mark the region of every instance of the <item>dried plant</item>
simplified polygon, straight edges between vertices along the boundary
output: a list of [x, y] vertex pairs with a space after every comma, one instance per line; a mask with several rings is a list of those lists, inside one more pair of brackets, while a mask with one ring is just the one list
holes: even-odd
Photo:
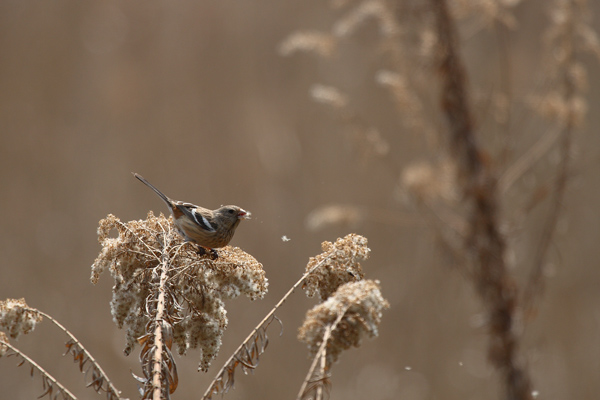
[[489, 350], [490, 360], [502, 373], [507, 399], [532, 399], [531, 379], [528, 373], [518, 361], [518, 340], [514, 330], [514, 317], [516, 302], [516, 294], [505, 264], [506, 242], [499, 230], [497, 189], [495, 177], [482, 161], [481, 152], [475, 133], [474, 123], [470, 108], [465, 69], [458, 52], [458, 40], [456, 27], [445, 0], [433, 0], [440, 49], [439, 66], [441, 85], [441, 106], [447, 117], [451, 151], [457, 161], [464, 201], [468, 202], [469, 212], [469, 230], [465, 244], [468, 257], [473, 264], [474, 284], [488, 312], [488, 324], [491, 337]]
[[350, 204], [333, 204], [320, 207], [310, 212], [305, 219], [306, 228], [311, 231], [317, 231], [325, 228], [329, 226], [340, 225], [346, 226], [353, 229], [366, 222], [374, 222], [382, 224], [397, 226], [400, 225], [413, 225], [418, 221], [415, 217], [405, 212], [399, 211], [395, 209], [382, 209], [374, 207], [359, 206]]
[[[234, 352], [219, 371], [204, 394], [203, 399], [211, 399], [213, 395], [226, 394], [234, 385], [236, 368], [240, 365], [244, 372], [251, 371], [257, 367], [260, 355], [264, 353], [268, 342], [267, 329], [274, 320], [279, 320], [274, 314], [301, 284], [306, 291], [310, 298], [318, 292], [323, 300], [338, 289], [340, 285], [361, 280], [363, 275], [359, 261], [367, 259], [370, 251], [367, 246], [367, 238], [354, 234], [350, 234], [332, 243], [327, 241], [322, 243], [323, 253], [310, 259], [305, 272], [302, 276], [287, 292]], [[382, 298], [380, 308], [371, 317], [379, 323], [381, 309], [389, 306]], [[362, 286], [358, 286], [355, 291], [356, 296], [366, 296], [365, 292], [361, 290]], [[350, 336], [352, 328], [347, 327], [344, 332]], [[376, 330], [371, 329], [371, 336], [376, 336]], [[348, 304], [348, 308], [353, 307], [353, 304]], [[345, 311], [341, 318], [346, 315]], [[331, 330], [336, 329], [335, 325]]]
[[36, 326], [42, 319], [41, 315], [33, 310], [30, 310], [25, 302], [25, 299], [8, 299], [4, 301], [0, 301], [0, 328], [12, 338], [17, 339], [20, 335], [27, 334], [34, 330]]
[[[112, 214], [99, 222], [98, 235], [102, 250], [92, 266], [92, 282], [97, 283], [101, 273], [108, 268], [115, 280], [111, 305], [112, 317], [119, 328], [127, 326], [125, 355], [129, 355], [137, 343], [141, 346], [139, 357], [143, 376], [134, 376], [141, 385], [139, 389], [141, 399], [169, 399], [178, 387], [177, 366], [172, 354], [173, 344], [177, 345], [180, 354], [185, 354], [188, 348], [201, 348], [200, 370], [206, 371], [219, 350], [223, 333], [227, 325], [224, 301], [244, 294], [252, 300], [261, 298], [266, 294], [268, 282], [261, 264], [240, 249], [231, 247], [219, 248], [219, 257], [214, 259], [194, 245], [186, 242], [175, 232], [173, 222], [162, 215], [155, 217], [151, 211], [146, 220], [122, 222]], [[359, 261], [367, 259], [370, 251], [365, 237], [351, 234], [333, 243], [322, 243], [324, 253], [310, 259], [304, 274], [241, 344], [220, 370], [202, 398], [209, 399], [216, 394], [225, 394], [234, 384], [235, 372], [238, 366], [246, 373], [256, 368], [268, 344], [267, 330], [273, 321], [281, 322], [275, 313], [292, 293], [302, 284], [310, 296], [319, 293], [322, 299], [329, 299], [309, 313], [302, 331], [302, 339], [312, 347], [322, 338], [327, 345], [315, 357], [327, 357], [319, 373], [324, 373], [337, 358], [340, 351], [351, 346], [358, 346], [363, 336], [376, 336], [382, 309], [389, 306], [381, 296], [378, 282], [362, 280], [363, 274]], [[122, 398], [99, 364], [78, 340], [56, 320], [41, 311], [28, 307], [24, 299], [0, 301], [0, 357], [14, 356], [40, 374], [44, 390], [42, 395], [54, 399], [75, 399], [74, 395], [34, 361], [10, 343], [8, 337], [16, 338], [32, 331], [44, 317], [69, 336], [66, 354], [70, 354], [85, 375], [87, 386], [113, 400]], [[327, 312], [335, 312], [336, 322], [332, 324]], [[118, 237], [109, 236], [114, 229]], [[313, 366], [310, 376], [318, 371]]]
[[329, 371], [333, 363], [337, 361], [340, 353], [352, 346], [359, 347], [364, 336], [372, 337], [377, 336], [383, 309], [388, 308], [389, 304], [381, 295], [378, 281], [362, 280], [364, 275], [360, 263], [369, 257], [370, 250], [367, 246], [367, 239], [361, 235], [351, 234], [332, 243], [327, 241], [322, 243], [322, 253], [310, 259], [306, 269], [304, 288], [308, 297], [318, 294], [322, 302], [307, 312], [303, 326], [299, 330], [299, 339], [308, 345], [310, 355], [314, 358], [296, 399], [322, 399], [329, 388]]
[[[562, 210], [571, 172], [574, 133], [585, 118], [587, 104], [584, 95], [587, 85], [587, 71], [579, 56], [585, 53], [600, 58], [600, 42], [591, 22], [586, 0], [556, 0], [543, 4], [550, 16], [550, 24], [544, 36], [547, 54], [534, 95], [520, 95], [528, 101], [521, 102], [513, 92], [509, 33], [520, 28], [514, 10], [522, 1], [454, 1], [440, 0], [395, 2], [384, 0], [334, 1], [334, 12], [343, 14], [321, 35], [335, 52], [369, 21], [374, 21], [379, 33], [376, 60], [382, 66], [373, 76], [373, 82], [388, 90], [404, 132], [423, 138], [432, 152], [426, 160], [408, 161], [400, 175], [398, 197], [408, 206], [416, 205], [436, 232], [443, 249], [453, 255], [452, 259], [477, 290], [485, 310], [489, 336], [488, 359], [500, 372], [506, 399], [532, 399], [532, 381], [520, 350], [520, 332], [516, 327], [522, 311], [532, 307], [543, 286], [543, 277], [553, 239]], [[499, 60], [498, 87], [493, 93], [483, 93], [470, 79], [467, 63], [463, 57], [465, 42], [483, 32], [495, 36]], [[355, 105], [361, 100], [342, 88], [321, 84], [311, 91], [313, 99], [330, 107], [348, 131], [354, 131], [357, 124], [381, 132]], [[334, 204], [315, 209], [307, 219], [307, 226], [313, 229], [332, 224], [382, 223], [366, 216], [376, 214], [368, 207], [349, 204]], [[511, 232], [526, 232], [524, 216], [546, 199], [546, 215], [530, 267], [525, 261], [528, 256], [508, 247], [514, 242]], [[553, 162], [552, 176], [541, 179], [543, 183], [520, 193], [516, 201], [512, 188], [531, 172], [542, 162]], [[528, 279], [522, 283], [510, 274], [508, 253], [517, 255], [515, 266], [528, 273]], [[528, 119], [536, 119], [540, 129], [525, 129], [519, 125], [526, 117], [516, 118], [518, 107], [521, 114], [529, 113]], [[523, 150], [515, 148], [516, 136], [536, 136], [533, 145]], [[320, 54], [312, 45], [295, 49]], [[391, 149], [379, 155], [387, 157], [395, 152]], [[290, 36], [297, 40], [303, 33], [294, 33]], [[478, 107], [486, 108], [484, 114], [478, 113]]]
[[28, 307], [24, 299], [8, 299], [0, 302], [0, 328], [4, 332], [0, 332], [0, 356], [15, 356], [22, 360], [19, 365], [26, 364], [30, 366], [30, 375], [34, 376], [34, 371], [39, 371], [44, 391], [40, 397], [47, 396], [52, 399], [60, 398], [67, 399], [75, 399], [74, 395], [48, 372], [20, 350], [9, 343], [8, 338], [5, 333], [8, 333], [11, 338], [16, 339], [21, 335], [31, 333], [44, 317], [50, 321], [70, 338], [66, 343], [67, 350], [65, 354], [71, 354], [75, 363], [77, 363], [86, 380], [86, 386], [91, 387], [98, 393], [106, 393], [107, 399], [112, 400], [120, 399], [120, 393], [115, 387], [100, 366], [87, 350], [68, 330], [52, 317], [36, 309]]
[[[257, 368], [260, 357], [266, 350], [268, 343], [267, 329], [274, 320], [279, 320], [274, 314], [275, 310], [284, 302], [282, 300], [258, 325], [234, 352], [221, 368], [203, 395], [202, 399], [211, 399], [213, 395], [224, 394], [234, 387], [235, 381], [235, 371], [239, 365], [245, 374]], [[293, 291], [289, 291], [285, 298], [289, 295]]]
[[[143, 375], [137, 379], [143, 384], [142, 398], [166, 399], [176, 390], [178, 381], [176, 365], [172, 355], [172, 345], [177, 344], [179, 354], [185, 354], [188, 348], [201, 348], [201, 359], [199, 369], [206, 371], [217, 354], [221, 345], [221, 339], [228, 322], [223, 300], [231, 299], [243, 294], [253, 300], [263, 297], [267, 290], [268, 283], [261, 265], [253, 257], [237, 248], [229, 246], [219, 250], [219, 256], [215, 261], [205, 254], [201, 254], [195, 245], [184, 242], [183, 238], [174, 231], [172, 221], [161, 214], [158, 218], [150, 212], [146, 220], [123, 223], [112, 215], [100, 221], [98, 236], [103, 249], [92, 266], [92, 282], [97, 282], [100, 273], [108, 267], [115, 281], [111, 306], [113, 318], [118, 327], [127, 326], [127, 346], [124, 354], [129, 354], [137, 342], [142, 346], [140, 357]], [[115, 238], [108, 237], [112, 229], [117, 229], [119, 236]]]
[[315, 257], [311, 257], [305, 269], [309, 274], [304, 283], [304, 288], [308, 297], [312, 297], [318, 294], [322, 302], [335, 292], [342, 284], [363, 279], [364, 275], [360, 262], [369, 258], [370, 250], [367, 246], [368, 243], [366, 238], [360, 235], [351, 234], [339, 239], [334, 243], [326, 241], [322, 243], [322, 248], [323, 252]]
[[539, 112], [548, 118], [557, 128], [554, 140], [558, 146], [559, 159], [552, 185], [548, 216], [543, 227], [539, 243], [536, 249], [534, 262], [523, 292], [523, 300], [526, 307], [530, 307], [536, 295], [538, 295], [543, 284], [543, 273], [548, 255], [548, 251], [561, 214], [570, 171], [574, 132], [583, 123], [587, 110], [587, 103], [584, 97], [587, 86], [587, 71], [579, 59], [582, 53], [588, 52], [600, 59], [600, 44], [596, 34], [590, 24], [590, 16], [586, 1], [558, 0], [551, 14], [552, 23], [546, 33], [547, 48], [555, 62], [548, 63], [551, 92], [546, 95], [541, 102], [537, 102]]
[[12, 356], [22, 359], [18, 366], [26, 364], [30, 366], [30, 376], [33, 377], [36, 370], [39, 373], [42, 381], [43, 393], [38, 398], [48, 396], [48, 398], [53, 400], [55, 399], [76, 400], [76, 397], [72, 393], [32, 359], [23, 353], [17, 348], [11, 345], [6, 339], [2, 337], [3, 333], [0, 333], [0, 345], [2, 349], [2, 356]]
[[[327, 390], [329, 379], [328, 373], [333, 363], [337, 361], [341, 352], [352, 347], [360, 347], [363, 337], [374, 337], [378, 335], [378, 327], [381, 320], [383, 310], [389, 307], [389, 303], [382, 297], [378, 281], [364, 280], [354, 282], [349, 282], [339, 286], [326, 300], [308, 311], [303, 325], [299, 330], [299, 339], [308, 345], [310, 355], [314, 357], [306, 378], [296, 399], [322, 399]], [[325, 286], [331, 283], [331, 279], [326, 278]], [[350, 267], [346, 273], [352, 272]]]

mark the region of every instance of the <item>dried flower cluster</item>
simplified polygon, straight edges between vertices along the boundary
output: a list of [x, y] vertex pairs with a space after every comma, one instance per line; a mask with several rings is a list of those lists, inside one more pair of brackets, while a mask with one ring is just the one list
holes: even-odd
[[[329, 326], [332, 330], [331, 339], [327, 346], [327, 365], [330, 365], [336, 361], [343, 350], [360, 346], [363, 337], [374, 337], [378, 335], [378, 327], [381, 320], [383, 310], [389, 308], [389, 303], [382, 297], [378, 281], [370, 280], [347, 283], [339, 287], [335, 293], [325, 301], [308, 311], [303, 325], [299, 330], [299, 340], [307, 343], [311, 355], [315, 356], [322, 343], [325, 329]], [[337, 326], [331, 326], [338, 320]]]
[[308, 296], [312, 297], [318, 292], [322, 302], [307, 312], [303, 325], [299, 329], [298, 339], [308, 345], [310, 355], [313, 360], [297, 397], [298, 400], [312, 399], [319, 400], [325, 398], [330, 386], [329, 380], [331, 365], [337, 361], [341, 352], [353, 346], [359, 347], [364, 336], [372, 337], [377, 336], [383, 309], [389, 308], [389, 303], [382, 297], [378, 281], [363, 280], [363, 274], [359, 261], [367, 259], [370, 251], [366, 237], [354, 234], [350, 234], [333, 242], [322, 242], [323, 253], [309, 259], [304, 278], [304, 287]]
[[350, 234], [342, 238], [340, 238], [333, 243], [326, 241], [322, 243], [322, 248], [323, 252], [315, 257], [311, 257], [305, 271], [314, 270], [306, 279], [303, 287], [306, 291], [307, 296], [312, 297], [318, 293], [322, 301], [333, 294], [339, 287], [345, 283], [362, 279], [364, 275], [359, 261], [366, 260], [369, 256], [370, 250], [367, 246], [368, 242], [365, 237], [355, 234]]
[[[175, 231], [171, 220], [161, 214], [158, 218], [150, 212], [146, 220], [123, 223], [113, 214], [100, 221], [98, 232], [102, 250], [92, 266], [91, 282], [96, 283], [101, 273], [108, 267], [115, 281], [111, 309], [114, 321], [120, 327], [127, 326], [127, 343], [126, 354], [130, 353], [136, 342], [147, 344], [148, 335], [152, 335], [159, 300], [164, 308], [161, 323], [167, 345], [173, 342], [177, 344], [179, 353], [184, 355], [188, 348], [200, 348], [202, 352], [200, 368], [206, 371], [221, 346], [221, 339], [228, 322], [224, 305], [224, 299], [231, 299], [243, 294], [253, 300], [265, 296], [268, 284], [262, 265], [251, 256], [239, 249], [229, 246], [218, 250], [219, 256], [215, 261], [200, 253], [195, 245], [185, 242]], [[119, 236], [113, 239], [108, 235], [115, 228]], [[162, 294], [159, 298], [159, 287]]]
[[[428, 2], [391, 2], [383, 0], [332, 0], [331, 4], [339, 17], [323, 35], [332, 39], [341, 59], [346, 48], [342, 44], [363, 29], [370, 32], [360, 39], [373, 40], [373, 26], [379, 28], [379, 36], [361, 57], [369, 60], [369, 68], [379, 62], [374, 81], [390, 92], [402, 127], [424, 139], [435, 155], [427, 161], [411, 161], [402, 171], [399, 194], [415, 203], [431, 220], [444, 247], [472, 281], [485, 307], [490, 341], [489, 349], [490, 361], [498, 370], [508, 399], [530, 399], [536, 396], [526, 363], [522, 362], [518, 312], [529, 309], [543, 287], [543, 276], [572, 173], [572, 159], [577, 148], [574, 144], [575, 131], [584, 122], [590, 107], [585, 95], [590, 81], [583, 56], [600, 58], [600, 42], [587, 0], [556, 0], [545, 2], [543, 7], [549, 17], [549, 27], [542, 37], [548, 50], [532, 77], [535, 96], [529, 95], [514, 83], [515, 65], [510, 54], [514, 29], [518, 28], [522, 15], [516, 12], [523, 0], [432, 0]], [[508, 234], [522, 230], [523, 216], [543, 201], [546, 208], [546, 216], [537, 245], [526, 248], [533, 253], [533, 265], [525, 285], [521, 291], [511, 272], [509, 258], [517, 252], [509, 247]], [[350, 133], [360, 129], [366, 138], [364, 126], [377, 126], [369, 119], [369, 108], [353, 110], [365, 97], [365, 92], [353, 93], [351, 87], [321, 85], [312, 90], [313, 100], [329, 106]], [[329, 356], [329, 341], [342, 321], [339, 313], [331, 313], [318, 334], [311, 350], [316, 356], [298, 399], [321, 399], [328, 376], [324, 355]], [[307, 226], [316, 230], [331, 223], [352, 224], [376, 222], [371, 209], [349, 205], [335, 205], [318, 208], [307, 217]], [[497, 43], [490, 76], [498, 80], [493, 91], [478, 74], [471, 75], [463, 44], [471, 42], [475, 35], [479, 46], [483, 35], [492, 35]], [[309, 276], [307, 285], [309, 295], [331, 296], [321, 307], [333, 300], [338, 282], [351, 279], [343, 273], [344, 265], [327, 278], [331, 269], [325, 256], [310, 261], [320, 276]], [[535, 118], [541, 129], [524, 129], [517, 112], [523, 98], [541, 118]], [[520, 192], [503, 197], [530, 170], [539, 174], [518, 188]], [[535, 136], [535, 144], [521, 155], [524, 135], [530, 141]], [[356, 41], [352, 43], [351, 60], [359, 60], [357, 48], [364, 44]], [[439, 95], [437, 108], [430, 100]], [[356, 69], [363, 79], [363, 71], [358, 64]], [[532, 191], [522, 191], [523, 186], [532, 186]], [[306, 51], [315, 52], [314, 47], [304, 47]], [[341, 60], [338, 67], [348, 69]]]
[[353, 8], [342, 18], [336, 22], [332, 29], [336, 37], [346, 37], [357, 31], [361, 25], [372, 19], [376, 21], [382, 36], [387, 37], [396, 35], [401, 30], [387, 1], [381, 0], [368, 0], [360, 2]]
[[313, 100], [320, 103], [325, 104], [337, 109], [342, 109], [347, 106], [349, 101], [347, 95], [337, 88], [336, 87], [316, 84], [311, 87], [310, 93]]
[[[71, 339], [66, 343], [67, 351], [64, 355], [71, 354], [80, 371], [84, 374], [87, 387], [91, 387], [98, 393], [105, 393], [108, 400], [119, 399], [121, 394], [114, 386], [97, 362], [83, 346], [67, 329], [51, 316], [39, 310], [28, 307], [24, 299], [8, 299], [0, 302], [0, 328], [8, 333], [12, 338], [16, 338], [20, 335], [30, 333], [41, 320], [45, 318]], [[19, 365], [29, 365], [32, 377], [35, 370], [39, 373], [43, 384], [44, 392], [39, 398], [47, 395], [51, 398], [75, 399], [74, 395], [48, 372], [20, 350], [9, 343], [5, 332], [0, 331], [0, 357], [7, 355], [16, 357], [20, 359]]]
[[456, 181], [457, 177], [456, 165], [448, 157], [435, 163], [431, 163], [423, 161], [419, 161], [409, 165], [402, 171], [401, 182], [402, 186], [419, 199], [427, 201], [433, 201], [439, 199], [449, 202], [453, 202], [458, 198]]
[[589, 86], [587, 69], [580, 56], [587, 54], [600, 59], [600, 40], [596, 31], [593, 27], [593, 22], [586, 1], [576, 1], [556, 0], [550, 14], [551, 23], [544, 36], [546, 46], [549, 50], [547, 60], [544, 64], [548, 80], [552, 82], [550, 91], [537, 95], [531, 96], [531, 107], [541, 115], [551, 121], [574, 127], [579, 127], [585, 119], [588, 109], [588, 104], [585, 94]]
[[[336, 21], [328, 31], [321, 31], [313, 30], [292, 32], [280, 45], [280, 54], [287, 57], [299, 52], [310, 53], [325, 58], [338, 51], [341, 44], [346, 41], [361, 28], [373, 22], [377, 25], [382, 39], [386, 44], [380, 48], [385, 54], [398, 47], [396, 41], [401, 32], [401, 28], [396, 19], [395, 6], [384, 0], [368, 0], [356, 2], [348, 2], [343, 0], [331, 5], [336, 8], [347, 8], [347, 12]], [[351, 103], [349, 94], [332, 85], [314, 84], [310, 90], [310, 96], [316, 102], [331, 107], [331, 111], [351, 130], [351, 139], [356, 142], [356, 147], [360, 152], [363, 163], [373, 158], [382, 158], [390, 154], [390, 145], [378, 128], [374, 126], [368, 121], [362, 118]], [[405, 121], [411, 120], [409, 112], [401, 119]], [[404, 95], [404, 104], [410, 96]], [[410, 103], [419, 106], [417, 100]], [[423, 126], [419, 123], [418, 128]]]
[[27, 334], [34, 330], [37, 323], [41, 322], [42, 318], [37, 312], [30, 310], [25, 301], [25, 299], [8, 299], [4, 301], [0, 301], [0, 329], [8, 334], [11, 338], [16, 339], [22, 334]]
[[281, 55], [288, 56], [299, 51], [306, 51], [308, 52], [313, 51], [322, 56], [330, 56], [334, 50], [336, 43], [333, 37], [329, 34], [316, 31], [309, 31], [305, 32], [296, 32], [288, 37], [280, 46], [279, 50]]
[[331, 225], [345, 225], [354, 226], [365, 219], [365, 213], [358, 206], [337, 204], [335, 205], [324, 206], [314, 210], [306, 216], [306, 227], [312, 231], [316, 231]]

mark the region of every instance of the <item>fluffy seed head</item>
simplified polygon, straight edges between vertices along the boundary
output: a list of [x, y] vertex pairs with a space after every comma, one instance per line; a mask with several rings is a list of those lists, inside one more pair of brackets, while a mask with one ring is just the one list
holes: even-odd
[[305, 271], [308, 271], [316, 268], [306, 279], [303, 288], [306, 290], [307, 296], [311, 297], [318, 293], [323, 301], [326, 299], [341, 285], [347, 282], [359, 280], [363, 278], [363, 273], [359, 261], [365, 260], [369, 257], [370, 250], [367, 246], [368, 242], [365, 237], [355, 234], [350, 234], [343, 238], [340, 238], [334, 243], [326, 241], [322, 243], [322, 248], [323, 252], [315, 257], [311, 257]]
[[8, 299], [4, 301], [0, 301], [0, 329], [7, 333], [11, 338], [16, 339], [22, 334], [26, 334], [33, 331], [38, 322], [41, 322], [42, 318], [40, 314], [28, 309], [25, 299], [21, 298], [22, 299]]
[[[146, 335], [146, 328], [151, 318], [149, 314], [158, 290], [159, 278], [159, 266], [166, 262], [169, 266], [166, 284], [167, 298], [165, 319], [172, 327], [172, 339], [178, 346], [179, 353], [184, 354], [188, 348], [200, 348], [202, 352], [200, 368], [206, 370], [220, 348], [222, 335], [228, 323], [224, 306], [224, 299], [232, 299], [242, 294], [253, 300], [262, 298], [267, 291], [268, 282], [261, 264], [255, 258], [238, 248], [227, 246], [218, 250], [218, 259], [212, 260], [208, 255], [200, 254], [197, 245], [185, 242], [176, 232], [171, 218], [167, 219], [162, 214], [157, 218], [151, 211], [145, 220], [124, 223], [112, 214], [100, 221], [98, 232], [102, 250], [92, 266], [91, 282], [96, 283], [104, 270], [109, 269], [115, 281], [111, 306], [112, 317], [118, 327], [127, 327], [127, 341], [126, 354], [130, 353], [135, 345]], [[119, 235], [115, 238], [109, 237], [111, 230], [116, 230]]]
[[327, 364], [330, 365], [337, 360], [341, 352], [353, 346], [358, 347], [364, 337], [374, 337], [378, 335], [378, 327], [380, 323], [383, 310], [389, 308], [389, 303], [382, 297], [378, 281], [367, 280], [356, 282], [349, 282], [339, 287], [327, 300], [308, 311], [304, 323], [300, 328], [298, 338], [307, 344], [311, 355], [315, 355], [321, 345], [325, 329], [330, 326], [342, 315], [339, 323], [333, 329], [330, 341], [327, 346]]

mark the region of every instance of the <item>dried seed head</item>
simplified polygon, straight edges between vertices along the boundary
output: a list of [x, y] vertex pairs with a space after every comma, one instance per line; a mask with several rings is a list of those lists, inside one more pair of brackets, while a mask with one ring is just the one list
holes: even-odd
[[427, 162], [416, 162], [408, 166], [403, 170], [401, 180], [402, 187], [406, 188], [409, 192], [421, 199], [429, 201], [440, 199], [448, 201], [456, 199], [456, 183], [457, 171], [456, 166], [451, 160], [442, 160], [441, 162], [434, 164]]
[[[127, 327], [127, 346], [125, 350], [127, 355], [147, 332], [148, 324], [152, 319], [152, 310], [156, 309], [156, 301], [160, 278], [160, 267], [166, 264], [168, 268], [166, 284], [165, 321], [172, 326], [172, 339], [178, 345], [179, 354], [184, 354], [189, 347], [202, 349], [201, 368], [206, 370], [220, 348], [222, 335], [228, 323], [224, 306], [224, 299], [232, 299], [242, 294], [253, 300], [264, 297], [267, 291], [268, 283], [262, 265], [255, 258], [238, 248], [227, 246], [218, 250], [218, 257], [215, 261], [200, 252], [196, 245], [185, 242], [175, 231], [171, 217], [167, 219], [161, 214], [158, 218], [150, 211], [146, 220], [123, 222], [111, 215], [100, 221], [98, 235], [103, 248], [92, 266], [92, 282], [96, 283], [104, 270], [109, 269], [115, 281], [111, 306], [113, 318], [118, 327]], [[109, 232], [114, 229], [118, 232], [118, 238], [109, 238]]]
[[311, 97], [317, 102], [322, 103], [328, 105], [337, 109], [341, 109], [345, 107], [348, 103], [348, 99], [346, 95], [341, 92], [338, 88], [332, 86], [328, 86], [318, 84], [311, 86], [310, 93]]
[[342, 224], [352, 226], [356, 226], [357, 224], [365, 219], [364, 213], [360, 208], [353, 205], [344, 205], [339, 204], [335, 205], [330, 205], [321, 207], [309, 213], [306, 219], [306, 225], [309, 230], [316, 231], [332, 225]]
[[334, 34], [339, 37], [347, 37], [353, 33], [363, 24], [369, 19], [374, 19], [378, 25], [381, 35], [385, 37], [389, 37], [397, 35], [400, 30], [399, 26], [393, 12], [385, 1], [379, 0], [370, 0], [362, 2], [356, 7], [349, 12], [346, 16], [336, 23], [333, 29]]
[[7, 333], [11, 338], [16, 339], [22, 334], [26, 334], [34, 330], [37, 323], [41, 322], [42, 318], [40, 314], [28, 309], [29, 308], [25, 302], [25, 299], [21, 298], [22, 299], [8, 299], [4, 301], [0, 301], [0, 329]]
[[332, 54], [336, 45], [336, 41], [334, 37], [327, 33], [312, 31], [307, 31], [303, 32], [295, 32], [293, 33], [283, 41], [279, 47], [280, 54], [284, 56], [288, 56], [300, 51], [317, 53], [318, 55], [326, 57]]
[[[298, 339], [308, 344], [310, 354], [314, 356], [321, 345], [325, 330], [329, 327], [333, 328], [330, 341], [327, 346], [327, 364], [330, 365], [337, 360], [341, 352], [353, 346], [359, 347], [364, 336], [373, 337], [378, 336], [378, 327], [381, 320], [383, 310], [389, 308], [389, 303], [382, 297], [378, 281], [365, 280], [363, 281], [346, 283], [338, 288], [327, 300], [308, 311], [303, 325], [299, 330]], [[336, 327], [331, 325], [343, 314]]]
[[326, 241], [322, 243], [322, 248], [323, 252], [315, 257], [311, 257], [306, 267], [306, 271], [316, 268], [305, 280], [304, 289], [306, 290], [307, 296], [311, 297], [319, 293], [321, 300], [327, 299], [341, 285], [347, 282], [359, 280], [363, 278], [363, 273], [359, 261], [365, 260], [369, 257], [370, 250], [367, 246], [368, 242], [365, 237], [355, 234], [350, 234], [343, 238], [340, 238], [334, 243]]

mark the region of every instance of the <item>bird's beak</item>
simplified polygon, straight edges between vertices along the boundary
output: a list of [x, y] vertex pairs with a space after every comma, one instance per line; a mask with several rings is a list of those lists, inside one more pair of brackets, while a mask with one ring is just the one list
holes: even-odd
[[238, 214], [238, 219], [250, 219], [251, 213], [242, 209], [241, 208]]

